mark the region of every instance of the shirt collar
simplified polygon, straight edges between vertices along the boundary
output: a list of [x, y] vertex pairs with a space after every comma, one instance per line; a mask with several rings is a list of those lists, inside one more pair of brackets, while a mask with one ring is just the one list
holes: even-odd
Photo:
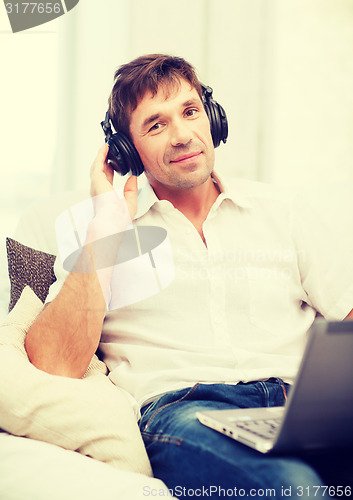
[[232, 201], [236, 205], [242, 208], [251, 208], [252, 205], [250, 200], [241, 190], [241, 186], [237, 184], [236, 180], [232, 183], [224, 179], [220, 174], [213, 171], [212, 176], [213, 179], [217, 184], [220, 190], [220, 195], [218, 198], [220, 204], [224, 199], [228, 199]]
[[144, 183], [140, 189], [139, 188], [137, 207], [138, 205], [137, 212], [135, 218], [139, 218], [146, 214], [153, 205], [160, 204], [164, 201], [158, 199], [153, 189], [146, 178]]
[[[216, 203], [219, 206], [223, 200], [228, 199], [232, 201], [236, 205], [242, 208], [251, 208], [251, 203], [247, 196], [241, 193], [233, 186], [222, 178], [218, 173], [212, 172], [212, 177], [214, 181], [218, 186], [221, 191]], [[146, 180], [139, 190], [138, 199], [138, 209], [135, 218], [138, 219], [147, 213], [153, 205], [157, 205], [162, 208], [163, 205], [172, 207], [172, 205], [169, 201], [163, 200], [159, 200], [149, 182]]]

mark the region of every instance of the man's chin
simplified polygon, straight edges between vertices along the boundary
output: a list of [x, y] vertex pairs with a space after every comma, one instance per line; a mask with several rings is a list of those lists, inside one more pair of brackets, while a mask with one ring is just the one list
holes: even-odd
[[199, 169], [195, 168], [197, 169], [187, 171], [181, 175], [177, 176], [174, 180], [175, 185], [181, 188], [188, 189], [194, 188], [203, 184], [208, 180], [213, 170], [210, 171], [205, 169]]
[[150, 172], [145, 171], [146, 177], [151, 186], [156, 189], [158, 186], [171, 189], [192, 189], [205, 183], [210, 177], [213, 170], [213, 165], [211, 169], [208, 165], [197, 165], [186, 168], [176, 168], [172, 166], [161, 175], [154, 175]]

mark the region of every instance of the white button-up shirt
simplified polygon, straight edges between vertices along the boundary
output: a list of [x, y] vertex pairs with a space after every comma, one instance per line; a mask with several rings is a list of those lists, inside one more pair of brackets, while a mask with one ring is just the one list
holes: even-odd
[[[109, 369], [112, 382], [130, 393], [140, 405], [165, 392], [191, 386], [198, 382], [235, 384], [239, 382], [279, 377], [291, 383], [299, 365], [306, 339], [306, 334], [318, 312], [328, 319], [341, 320], [351, 311], [353, 303], [353, 275], [352, 260], [339, 245], [318, 215], [300, 198], [280, 193], [269, 185], [234, 179], [226, 184], [218, 176], [212, 175], [221, 192], [202, 226], [207, 247], [190, 221], [168, 201], [158, 199], [148, 182], [141, 190], [138, 199], [138, 212], [134, 222], [135, 232], [139, 233], [141, 226], [156, 226], [165, 230], [167, 237], [163, 244], [153, 247], [153, 241], [141, 242], [140, 257], [116, 267], [112, 281], [110, 310], [106, 314], [101, 337], [100, 350]], [[67, 275], [58, 258], [54, 268], [58, 280], [50, 289], [48, 301], [53, 300]]]
[[[239, 382], [264, 379], [274, 376], [291, 382], [296, 374], [306, 340], [306, 334], [318, 311], [328, 319], [343, 319], [353, 307], [353, 278], [352, 263], [337, 257], [337, 242], [333, 240], [320, 220], [300, 199], [290, 199], [269, 186], [258, 183], [236, 180], [226, 185], [214, 174], [221, 191], [202, 226], [207, 248], [192, 223], [168, 201], [158, 199], [148, 183], [143, 187], [138, 197], [138, 212], [134, 222], [136, 226], [159, 226], [166, 230], [171, 249], [174, 278], [167, 287], [161, 286], [158, 292], [134, 303], [108, 312], [103, 327], [100, 348], [114, 384], [128, 391], [141, 405], [165, 392], [191, 386], [197, 382], [235, 384]], [[157, 275], [163, 263], [163, 256], [159, 255], [155, 263]], [[130, 279], [143, 280], [138, 271]]]

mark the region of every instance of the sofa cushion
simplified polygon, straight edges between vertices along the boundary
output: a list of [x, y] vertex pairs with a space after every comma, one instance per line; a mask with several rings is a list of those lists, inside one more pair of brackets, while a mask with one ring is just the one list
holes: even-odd
[[26, 333], [43, 308], [43, 304], [30, 288], [26, 286], [15, 306], [0, 327], [0, 427], [9, 433], [55, 444], [69, 450], [73, 450], [106, 463], [121, 470], [127, 470], [151, 475], [151, 469], [130, 400], [124, 391], [114, 386], [105, 373], [105, 366], [95, 355], [85, 376], [81, 380], [49, 374], [36, 368], [29, 362], [24, 345]]
[[51, 285], [56, 279], [53, 268], [56, 256], [26, 246], [11, 238], [7, 238], [6, 243], [10, 284], [10, 296], [9, 311], [11, 311], [20, 297], [25, 286], [29, 286], [35, 293], [40, 300], [44, 303], [49, 291]]

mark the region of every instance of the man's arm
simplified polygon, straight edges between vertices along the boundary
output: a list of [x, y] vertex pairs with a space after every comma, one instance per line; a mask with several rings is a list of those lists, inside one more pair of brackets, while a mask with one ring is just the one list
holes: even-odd
[[[88, 228], [86, 243], [73, 271], [68, 276], [56, 298], [46, 306], [28, 331], [25, 342], [26, 351], [30, 360], [34, 366], [49, 373], [76, 378], [80, 378], [85, 372], [99, 344], [106, 307], [105, 297], [108, 295], [112, 266], [101, 269], [98, 277], [95, 267], [95, 260], [94, 242], [103, 238], [109, 234], [116, 234], [124, 230], [129, 221], [135, 216], [137, 205], [137, 177], [131, 176], [126, 183], [124, 193], [129, 217], [124, 216], [121, 209], [122, 203], [113, 190], [113, 171], [106, 159], [108, 148], [105, 144], [99, 152], [91, 170], [91, 194], [94, 201], [95, 215]], [[118, 240], [115, 245], [107, 245], [107, 254], [103, 257], [109, 262], [113, 262], [118, 248]]]

